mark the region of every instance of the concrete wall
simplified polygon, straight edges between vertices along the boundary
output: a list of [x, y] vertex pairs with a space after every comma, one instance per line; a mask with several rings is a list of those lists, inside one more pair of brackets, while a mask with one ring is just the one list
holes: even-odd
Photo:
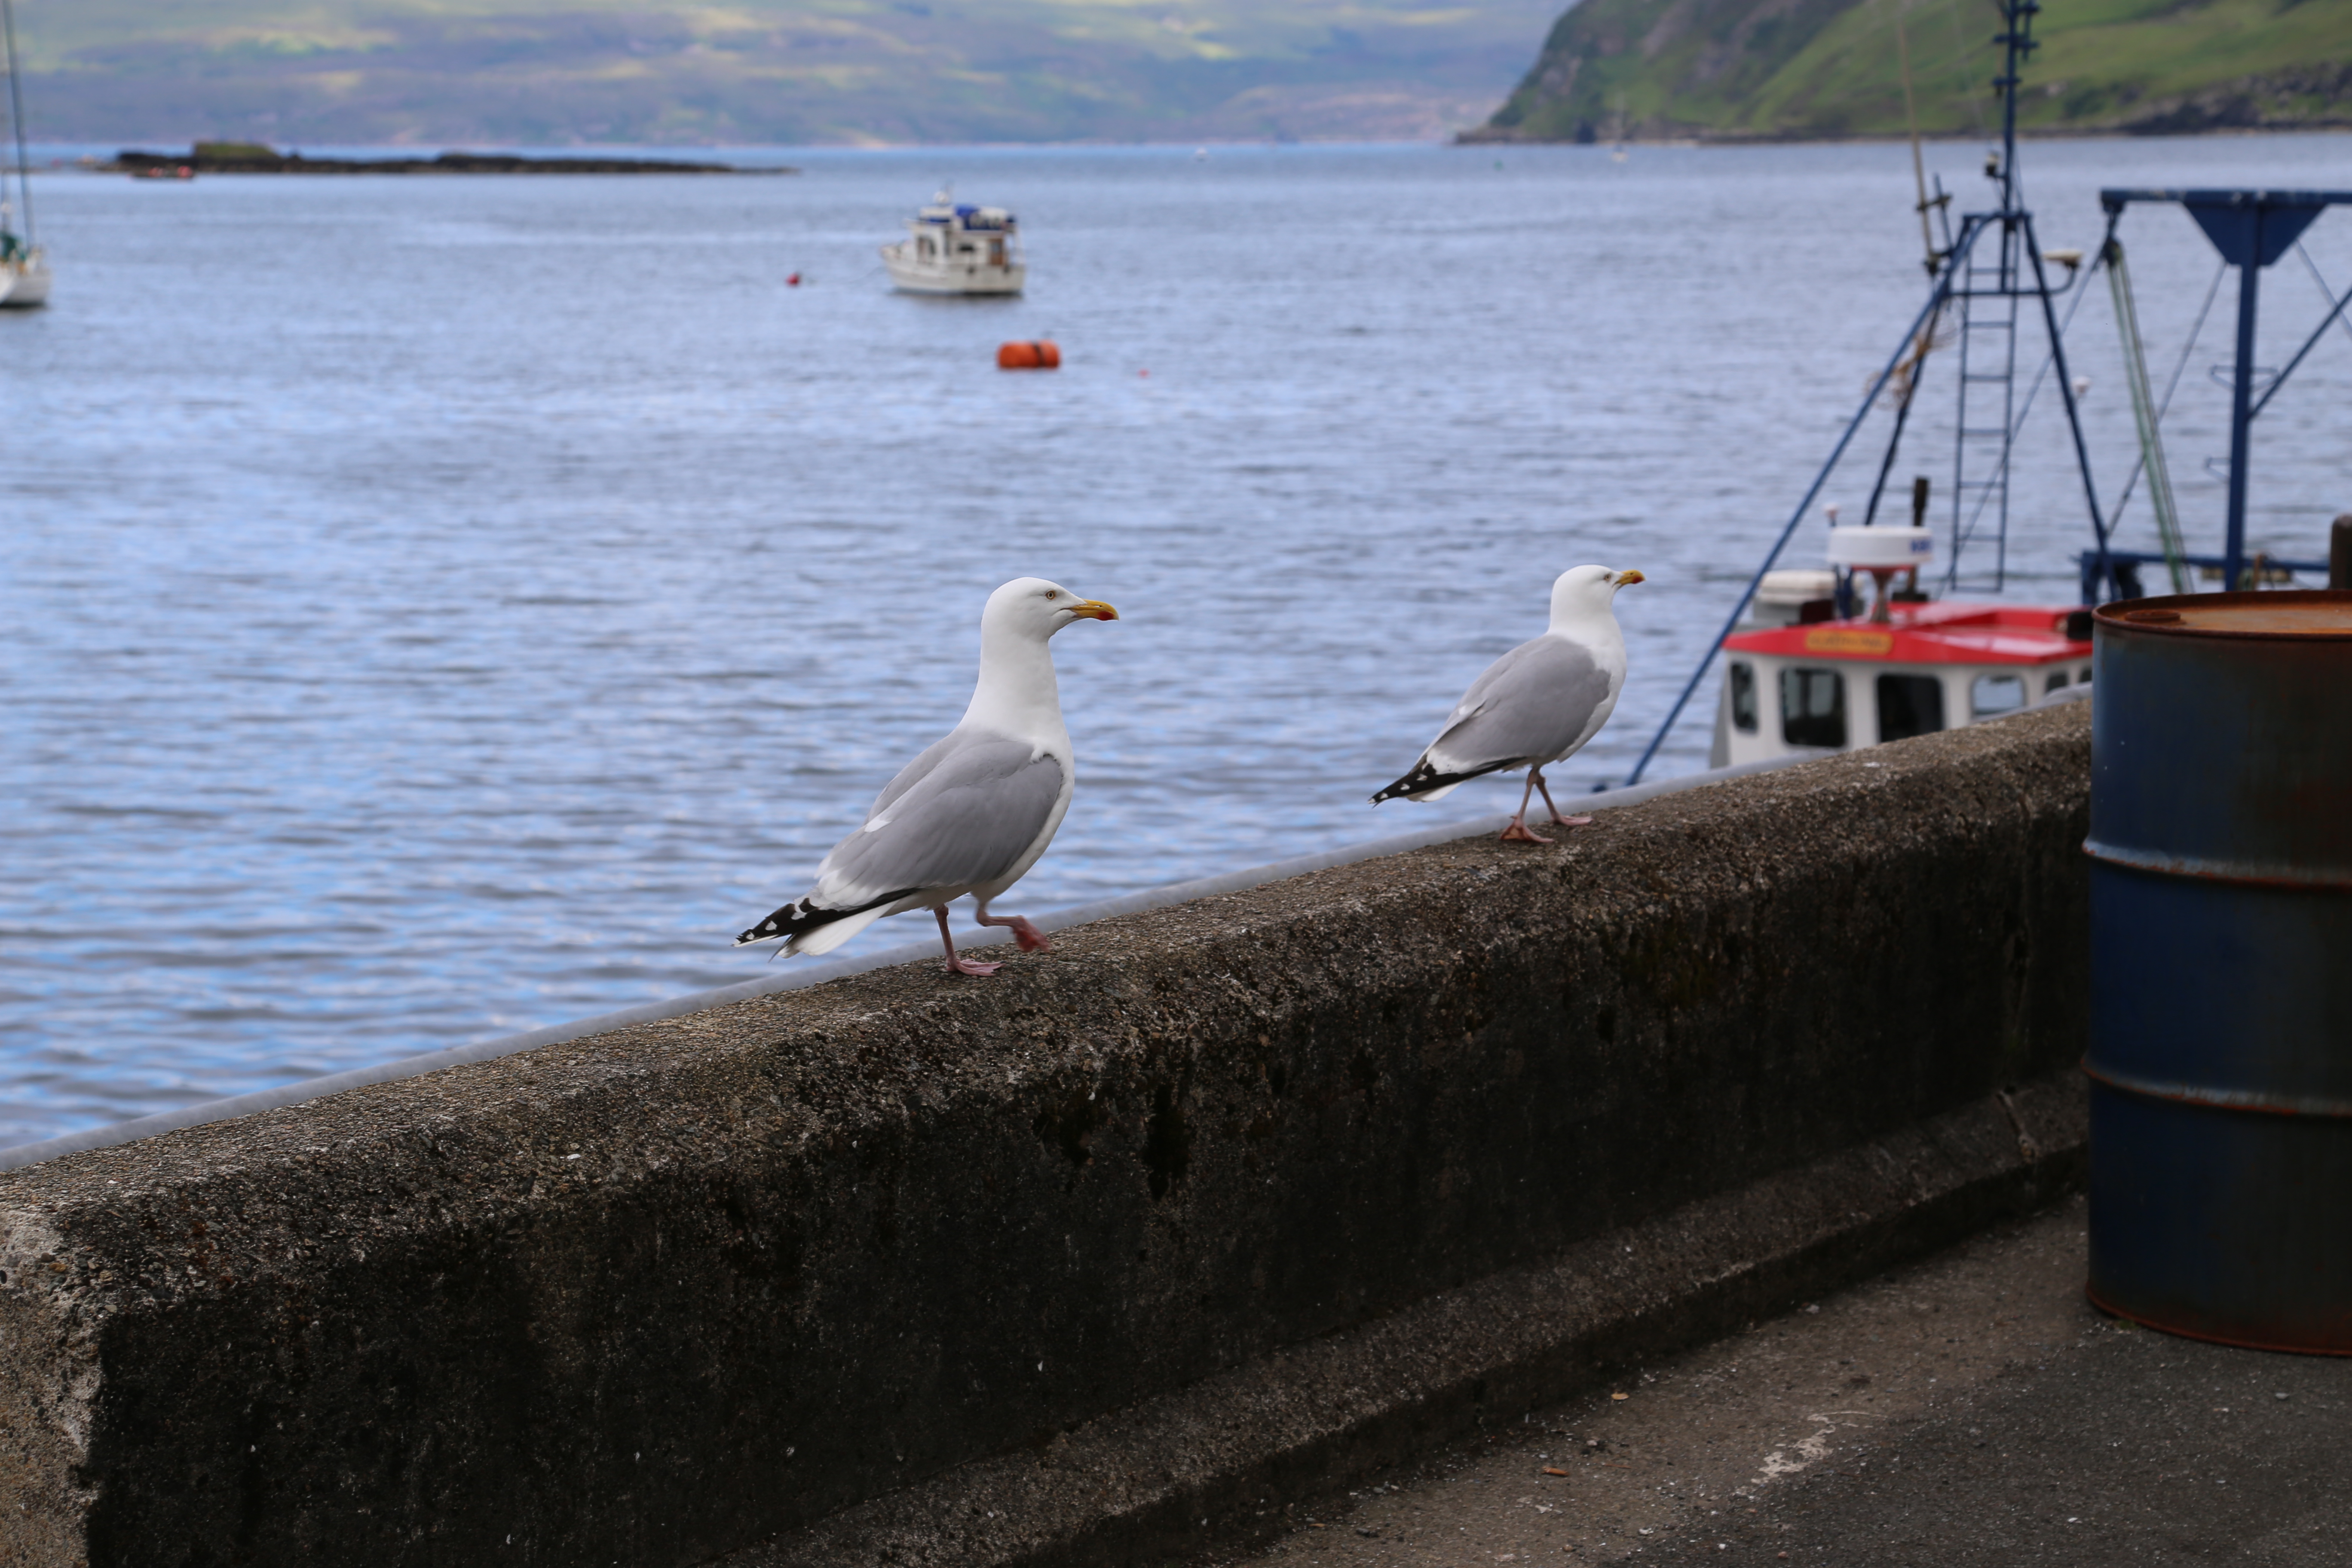
[[1551, 849], [1463, 841], [1075, 930], [987, 982], [953, 982], [927, 965], [887, 970], [26, 1167], [0, 1177], [0, 1563], [694, 1563], [972, 1458], [1043, 1446], [1078, 1423], [1946, 1112], [2074, 1062], [2084, 1039], [2087, 704], [1675, 795], [1611, 814]]

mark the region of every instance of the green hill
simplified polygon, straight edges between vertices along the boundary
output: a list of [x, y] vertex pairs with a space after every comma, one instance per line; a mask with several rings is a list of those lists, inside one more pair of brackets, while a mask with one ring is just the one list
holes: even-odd
[[[1990, 5], [1897, 0], [1587, 0], [1559, 17], [1531, 71], [1475, 141], [1630, 139], [1799, 139], [1902, 134], [1906, 126], [1897, 35], [1900, 15], [1922, 129], [1931, 134], [1971, 134], [1986, 130], [1994, 110], [1989, 82], [1999, 71], [1999, 16]], [[2027, 68], [2020, 124], [2036, 132], [2283, 129], [2352, 125], [2352, 0], [2054, 0], [2035, 20], [2041, 47]]]
[[1486, 120], [1517, 78], [1559, 0], [17, 0], [18, 31], [28, 59], [28, 118], [40, 139], [183, 144], [198, 138], [235, 137], [295, 146], [325, 142], [498, 145], [891, 142], [1444, 137]]

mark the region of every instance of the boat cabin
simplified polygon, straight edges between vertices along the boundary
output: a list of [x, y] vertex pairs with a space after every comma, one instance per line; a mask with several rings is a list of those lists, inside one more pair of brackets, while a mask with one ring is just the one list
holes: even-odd
[[[2092, 679], [2089, 613], [2078, 606], [2027, 606], [1947, 602], [1885, 605], [1885, 618], [1821, 616], [1824, 600], [1803, 603], [1790, 625], [1755, 624], [1724, 639], [1727, 664], [1711, 765], [1718, 767], [1801, 753], [1844, 751], [2008, 716]], [[1759, 595], [1759, 622], [1781, 608]]]
[[1026, 279], [1016, 218], [1005, 208], [955, 203], [943, 191], [908, 222], [908, 238], [883, 247], [881, 252], [895, 286], [906, 291], [939, 294], [1018, 294]]
[[1011, 264], [1018, 222], [1008, 210], [999, 207], [937, 202], [921, 207], [909, 227], [915, 242], [916, 260], [944, 264], [965, 262], [1002, 268]]

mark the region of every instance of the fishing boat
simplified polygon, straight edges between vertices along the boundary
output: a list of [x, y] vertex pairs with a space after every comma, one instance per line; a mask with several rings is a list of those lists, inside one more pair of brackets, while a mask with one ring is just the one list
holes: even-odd
[[[1797, 754], [1827, 754], [2005, 717], [2086, 685], [2091, 678], [2091, 612], [2084, 607], [1931, 600], [1925, 593], [1883, 592], [1868, 616], [1836, 616], [1835, 570], [1774, 572], [1757, 597], [1754, 618], [1722, 641], [1726, 670], [1709, 762], [1717, 768]], [[1932, 540], [1926, 529], [1878, 528], [1859, 553], [1917, 546]], [[1851, 563], [1856, 543], [1834, 536], [1861, 530], [1834, 530], [1832, 556], [1849, 555], [1848, 571], [1870, 571]]]
[[881, 248], [881, 255], [895, 288], [910, 293], [957, 296], [1005, 296], [1021, 294], [1026, 281], [1016, 217], [1004, 208], [956, 203], [950, 191], [942, 190], [907, 224], [909, 237]]
[[[1931, 196], [1913, 129], [1913, 156], [1930, 292], [1633, 769], [1629, 782], [1638, 782], [1719, 656], [1724, 662], [1709, 765], [1846, 751], [1999, 718], [2080, 693], [2092, 673], [2091, 605], [2143, 596], [2142, 568], [2163, 569], [2175, 595], [2191, 593], [2200, 578], [2232, 590], [2328, 580], [2328, 561], [2249, 554], [2245, 523], [2252, 423], [2352, 302], [2347, 289], [2280, 372], [2256, 368], [2252, 357], [2259, 279], [2330, 205], [2352, 205], [2352, 191], [2108, 189], [2100, 193], [2107, 230], [2096, 252], [2042, 248], [2017, 176], [2015, 116], [2037, 0], [2003, 0], [2002, 142], [1986, 160], [1998, 204], [1955, 220], [1939, 180]], [[2161, 400], [2149, 378], [2118, 226], [2135, 205], [2182, 205], [2221, 257], [2208, 310], [2228, 269], [2239, 272], [2238, 353], [2230, 370], [2231, 444], [2221, 551], [2190, 553], [2174, 507], [2158, 427], [2206, 317], [2200, 312]], [[2080, 598], [2073, 603], [2019, 604], [1961, 595], [2006, 586], [2012, 455], [2028, 415], [2045, 388], [2053, 389], [2071, 438], [2091, 541], [2079, 556]], [[2086, 385], [2070, 372], [2057, 303], [2096, 273], [2111, 290], [2139, 447], [2115, 502], [2103, 508], [2078, 405]], [[1933, 353], [1955, 360], [1948, 529], [1928, 527], [1930, 479], [1913, 480], [1909, 525], [1879, 519], [1918, 391]], [[1841, 526], [1831, 504], [1822, 567], [1777, 565], [1874, 412], [1892, 416], [1861, 525]], [[2124, 550], [2113, 538], [2125, 508], [2143, 479], [2161, 550]], [[2019, 374], [2023, 337], [2038, 326], [2048, 355], [2030, 379]], [[1961, 559], [1970, 552], [1990, 562], [1964, 578]]]
[[18, 76], [12, 0], [0, 0], [0, 46], [4, 46], [15, 156], [13, 196], [6, 178], [0, 175], [0, 308], [26, 308], [45, 305], [50, 293], [51, 274], [43, 248], [35, 241], [25, 121]]

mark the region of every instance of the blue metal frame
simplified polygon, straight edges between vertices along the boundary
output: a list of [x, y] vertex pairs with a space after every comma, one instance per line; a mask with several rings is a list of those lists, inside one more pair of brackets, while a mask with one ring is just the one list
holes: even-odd
[[[2161, 552], [2111, 548], [2103, 557], [2095, 551], [2083, 551], [2078, 559], [2084, 604], [2097, 603], [2100, 589], [2110, 583], [2117, 587], [2117, 598], [2144, 597], [2138, 587], [2137, 568], [2142, 565], [2163, 565], [2168, 558]], [[2299, 560], [2263, 557], [2262, 566], [2288, 572], [2315, 574], [2325, 581], [2331, 569], [2326, 561]], [[2179, 559], [2188, 565], [2228, 571], [2228, 557], [2219, 554], [2183, 553]]]
[[2274, 264], [2328, 205], [2352, 205], [2352, 192], [2227, 189], [2153, 189], [2109, 188], [2101, 191], [2101, 205], [2110, 215], [2109, 235], [2131, 203], [2179, 204], [2198, 224], [2226, 263], [2241, 270], [2232, 391], [2230, 469], [2223, 568], [2226, 589], [2241, 583], [2245, 562], [2244, 533], [2252, 421], [2352, 300], [2352, 290], [2337, 301], [2288, 364], [2255, 397], [2255, 331], [2261, 269]]

